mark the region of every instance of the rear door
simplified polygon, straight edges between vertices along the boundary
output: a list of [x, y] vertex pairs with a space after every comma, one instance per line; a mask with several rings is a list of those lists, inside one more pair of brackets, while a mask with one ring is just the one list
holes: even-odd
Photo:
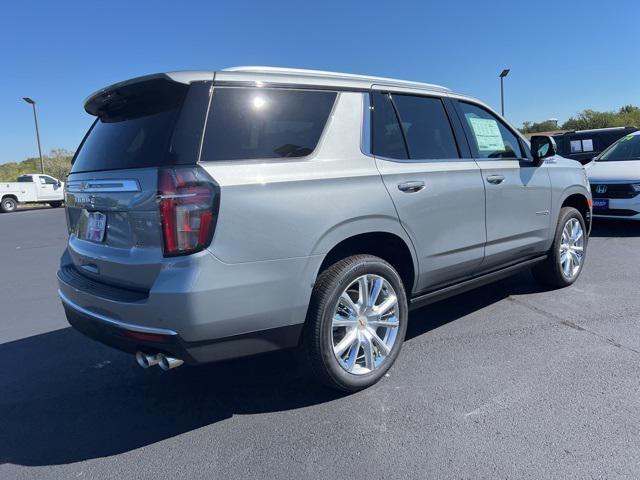
[[98, 117], [78, 150], [65, 186], [65, 195], [69, 235], [68, 251], [78, 272], [105, 283], [144, 291], [151, 287], [161, 267], [164, 255], [163, 224], [159, 209], [159, 177], [162, 169], [196, 165], [206, 112], [209, 103], [211, 82], [179, 83], [161, 76], [130, 83], [111, 89], [92, 99], [87, 109]]
[[474, 154], [481, 169], [486, 192], [486, 231], [487, 241], [483, 269], [489, 269], [543, 252], [550, 236], [551, 185], [548, 167], [544, 163], [538, 167], [533, 165], [528, 148], [511, 129], [494, 114], [480, 105], [464, 101], [458, 101], [457, 106]]
[[485, 214], [484, 187], [479, 167], [469, 153], [466, 143], [457, 142], [445, 104], [449, 101], [436, 96], [424, 96], [374, 91], [371, 96], [373, 105], [372, 124], [372, 151], [386, 187], [392, 198], [403, 226], [410, 236], [418, 253], [419, 274], [416, 292], [432, 288], [469, 275], [481, 264], [484, 252], [485, 234]]

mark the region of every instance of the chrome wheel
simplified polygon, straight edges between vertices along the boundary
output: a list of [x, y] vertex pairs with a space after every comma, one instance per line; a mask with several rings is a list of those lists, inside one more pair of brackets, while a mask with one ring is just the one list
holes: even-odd
[[578, 273], [582, 265], [584, 257], [584, 232], [581, 224], [577, 218], [572, 218], [568, 220], [563, 229], [560, 245], [560, 258], [559, 260], [561, 269], [565, 277], [572, 280]]
[[381, 276], [371, 274], [361, 276], [353, 281], [342, 293], [337, 303], [332, 320], [332, 338], [334, 355], [343, 369], [350, 373], [358, 375], [369, 373], [382, 365], [394, 346], [399, 326], [399, 308], [396, 293], [390, 283]]

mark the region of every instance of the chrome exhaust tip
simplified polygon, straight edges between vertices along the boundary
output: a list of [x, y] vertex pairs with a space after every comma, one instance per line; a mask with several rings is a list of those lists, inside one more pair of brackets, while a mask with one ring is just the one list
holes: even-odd
[[135, 356], [138, 364], [143, 368], [148, 368], [157, 365], [161, 362], [160, 354], [151, 355], [138, 351]]
[[178, 358], [168, 357], [162, 354], [159, 354], [160, 360], [159, 365], [162, 370], [167, 371], [174, 368], [181, 366], [184, 362], [184, 361]]

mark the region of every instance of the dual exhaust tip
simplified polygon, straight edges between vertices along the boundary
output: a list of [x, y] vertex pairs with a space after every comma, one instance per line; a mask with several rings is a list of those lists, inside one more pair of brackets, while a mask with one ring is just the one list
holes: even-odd
[[149, 368], [158, 364], [162, 370], [166, 371], [181, 366], [184, 362], [183, 360], [176, 358], [166, 356], [162, 353], [152, 354], [148, 354], [138, 351], [136, 354], [136, 362], [143, 368]]

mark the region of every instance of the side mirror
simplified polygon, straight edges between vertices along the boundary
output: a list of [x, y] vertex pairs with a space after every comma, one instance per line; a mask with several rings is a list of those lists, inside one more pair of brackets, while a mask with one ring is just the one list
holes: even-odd
[[554, 139], [549, 136], [535, 135], [530, 138], [531, 146], [531, 151], [535, 165], [541, 165], [545, 159], [556, 155], [557, 151], [557, 147]]

